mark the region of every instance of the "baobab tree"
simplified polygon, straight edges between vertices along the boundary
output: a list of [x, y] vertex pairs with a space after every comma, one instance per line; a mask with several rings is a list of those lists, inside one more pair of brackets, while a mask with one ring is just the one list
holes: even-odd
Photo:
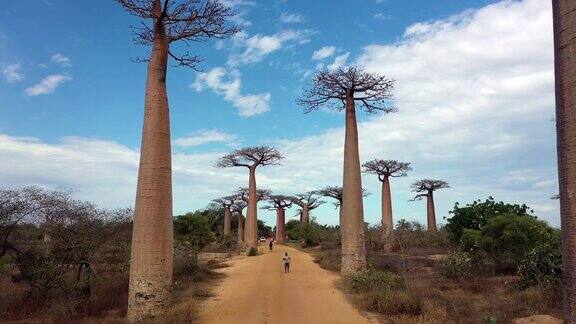
[[305, 107], [305, 113], [317, 110], [321, 105], [340, 111], [345, 110], [345, 134], [343, 176], [343, 196], [341, 225], [342, 259], [341, 270], [343, 274], [350, 274], [366, 268], [366, 261], [364, 237], [364, 223], [361, 174], [358, 143], [358, 134], [356, 116], [356, 103], [367, 113], [383, 112], [388, 113], [393, 112], [397, 109], [390, 106], [394, 81], [386, 76], [367, 72], [355, 67], [350, 67], [345, 69], [341, 68], [333, 71], [320, 71], [316, 74], [310, 87], [304, 90], [302, 97], [296, 101]]
[[[249, 203], [249, 189], [245, 187], [239, 187], [235, 195], [237, 197], [234, 199], [244, 202], [247, 207]], [[271, 191], [266, 189], [257, 189], [256, 199], [256, 203], [257, 203], [271, 195]], [[249, 218], [246, 218], [244, 225], [244, 235], [243, 240], [246, 244], [248, 242], [249, 226]]]
[[415, 197], [411, 201], [421, 200], [423, 196], [427, 198], [427, 219], [428, 231], [434, 232], [437, 230], [434, 203], [433, 192], [439, 189], [450, 188], [449, 184], [445, 181], [442, 180], [425, 179], [414, 182], [411, 186], [413, 191], [417, 193]]
[[554, 49], [555, 61], [555, 72], [557, 145], [559, 180], [559, 189], [561, 212], [561, 221], [563, 254], [564, 322], [569, 323], [576, 323], [576, 195], [574, 195], [576, 188], [576, 58], [576, 2], [572, 0], [553, 0]]
[[381, 195], [381, 223], [384, 229], [384, 233], [385, 237], [389, 237], [393, 229], [393, 217], [390, 184], [390, 177], [403, 177], [407, 176], [407, 172], [412, 170], [409, 163], [405, 162], [401, 162], [394, 160], [389, 160], [375, 159], [362, 164], [364, 172], [377, 175], [379, 180], [382, 184]]
[[213, 38], [224, 38], [237, 32], [237, 28], [227, 24], [227, 20], [233, 15], [232, 11], [217, 0], [200, 1], [196, 0], [116, 0], [125, 10], [143, 20], [140, 28], [134, 31], [134, 41], [139, 44], [151, 47], [150, 58], [136, 60], [148, 62], [145, 102], [144, 120], [137, 188], [130, 265], [129, 300], [127, 314], [129, 321], [137, 322], [162, 315], [170, 301], [171, 296], [173, 257], [171, 148], [169, 112], [166, 83], [168, 61], [171, 57], [176, 65], [194, 68], [201, 58], [185, 53], [180, 55], [171, 50], [171, 44], [181, 42], [187, 45]]
[[235, 196], [227, 196], [212, 200], [213, 203], [224, 210], [224, 227], [223, 232], [224, 238], [229, 238], [231, 234], [231, 221], [232, 223], [231, 206], [234, 204]]
[[[343, 188], [339, 186], [328, 186], [324, 188], [319, 190], [316, 190], [315, 193], [321, 196], [333, 198], [337, 200], [337, 201], [333, 203], [336, 208], [340, 208], [339, 212], [340, 222], [341, 224], [342, 213], [342, 209], [341, 207], [343, 199]], [[366, 197], [367, 196], [371, 194], [364, 188], [362, 188], [362, 197]]]
[[247, 207], [247, 203], [241, 200], [235, 200], [234, 203], [230, 208], [232, 212], [237, 214], [238, 225], [237, 232], [237, 243], [239, 246], [243, 246], [244, 242], [244, 221], [245, 219], [243, 215], [243, 209]]
[[284, 244], [286, 235], [285, 228], [285, 209], [291, 207], [293, 203], [291, 197], [282, 195], [270, 195], [268, 198], [270, 205], [262, 208], [269, 210], [275, 210], [277, 217], [276, 228], [276, 232], [275, 239], [276, 243]]
[[326, 202], [320, 200], [316, 191], [310, 191], [305, 193], [295, 195], [290, 198], [293, 203], [301, 207], [301, 219], [300, 219], [303, 224], [308, 224], [310, 221], [310, 212], [314, 209], [318, 208], [318, 207]]

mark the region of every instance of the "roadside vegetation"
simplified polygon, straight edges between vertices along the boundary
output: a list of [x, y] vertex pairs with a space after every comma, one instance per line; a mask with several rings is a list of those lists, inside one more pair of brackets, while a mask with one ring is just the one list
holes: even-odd
[[[357, 306], [362, 309], [382, 315], [382, 319], [397, 323], [459, 323], [465, 318], [472, 322], [508, 322], [515, 318], [539, 314], [546, 314], [561, 317], [561, 246], [560, 231], [537, 219], [528, 206], [498, 202], [491, 197], [483, 201], [479, 200], [463, 206], [457, 203], [446, 219], [446, 225], [435, 232], [427, 231], [421, 223], [402, 220], [398, 221], [392, 234], [393, 250], [387, 253], [387, 243], [379, 226], [366, 228], [366, 243], [368, 270], [344, 277], [340, 286]], [[323, 268], [336, 272], [340, 271], [339, 227], [319, 225], [313, 221], [307, 225], [291, 222], [287, 223], [287, 232], [290, 238], [315, 255], [316, 262]]]

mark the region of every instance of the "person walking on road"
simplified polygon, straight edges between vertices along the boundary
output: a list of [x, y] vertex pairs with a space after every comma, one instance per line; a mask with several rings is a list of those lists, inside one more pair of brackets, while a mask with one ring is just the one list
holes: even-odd
[[287, 252], [286, 251], [284, 258], [283, 256], [284, 269], [285, 273], [289, 273], [290, 271], [290, 265], [291, 261], [290, 257], [289, 257]]
[[269, 242], [269, 249], [271, 252], [273, 248], [273, 244], [274, 240], [272, 238]]

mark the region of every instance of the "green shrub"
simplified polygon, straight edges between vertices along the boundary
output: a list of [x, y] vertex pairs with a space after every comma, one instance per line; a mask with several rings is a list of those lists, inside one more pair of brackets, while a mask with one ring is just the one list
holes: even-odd
[[398, 289], [404, 287], [404, 281], [400, 278], [388, 272], [371, 269], [369, 270], [361, 271], [351, 275], [347, 276], [345, 280], [346, 286], [356, 293], [367, 292], [373, 290], [385, 290]]
[[445, 227], [450, 241], [456, 244], [460, 242], [465, 229], [480, 230], [486, 225], [489, 219], [504, 214], [522, 216], [532, 216], [531, 211], [527, 205], [510, 204], [502, 202], [496, 202], [492, 196], [484, 201], [479, 200], [460, 208], [458, 201], [454, 206], [453, 210], [449, 212], [452, 216], [447, 219], [447, 223]]
[[194, 271], [198, 270], [198, 250], [189, 244], [181, 243], [177, 242], [174, 247], [173, 273], [176, 278], [181, 277], [192, 275]]
[[446, 259], [440, 264], [440, 273], [445, 277], [453, 279], [469, 278], [471, 276], [472, 264], [472, 258], [468, 253], [464, 252], [455, 251], [450, 253]]
[[257, 248], [253, 247], [251, 247], [248, 251], [247, 255], [250, 256], [254, 256], [258, 255], [258, 251]]
[[558, 230], [546, 240], [542, 242], [526, 254], [519, 267], [519, 274], [521, 277], [520, 286], [523, 288], [539, 285], [555, 285], [560, 282], [562, 275], [562, 257], [560, 232]]
[[528, 252], [532, 250], [541, 243], [545, 241], [553, 234], [554, 230], [544, 222], [537, 220], [533, 217], [521, 216], [509, 214], [505, 214], [490, 218], [484, 227], [480, 230], [465, 229], [462, 236], [462, 246], [464, 250], [472, 254], [474, 261], [486, 262], [498, 272], [516, 272], [520, 263]]
[[175, 236], [178, 241], [186, 242], [199, 251], [216, 240], [216, 236], [212, 230], [212, 225], [210, 217], [201, 213], [189, 213], [175, 218], [174, 225]]
[[65, 284], [65, 275], [67, 271], [67, 267], [52, 256], [40, 250], [32, 249], [16, 256], [15, 262], [18, 272], [12, 276], [12, 280], [17, 283], [23, 283], [30, 287], [30, 292], [38, 292], [44, 298], [48, 298], [51, 292], [57, 288], [64, 288]]

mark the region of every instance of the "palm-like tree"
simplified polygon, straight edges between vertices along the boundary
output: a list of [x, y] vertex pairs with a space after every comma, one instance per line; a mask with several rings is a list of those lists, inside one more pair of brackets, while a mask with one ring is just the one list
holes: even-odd
[[343, 195], [341, 225], [342, 259], [341, 270], [343, 274], [350, 274], [366, 268], [365, 240], [364, 235], [364, 219], [362, 195], [362, 186], [358, 142], [358, 133], [356, 115], [356, 103], [367, 113], [383, 112], [388, 113], [396, 110], [390, 105], [394, 80], [381, 75], [366, 72], [354, 67], [344, 69], [340, 68], [334, 71], [321, 71], [316, 74], [310, 87], [304, 91], [302, 98], [297, 102], [305, 107], [305, 112], [311, 112], [322, 106], [326, 106], [340, 111], [345, 110], [345, 134], [343, 176]]
[[433, 194], [435, 190], [446, 188], [450, 188], [449, 184], [445, 181], [441, 180], [425, 179], [414, 182], [411, 187], [413, 191], [417, 193], [415, 197], [411, 200], [422, 200], [422, 196], [427, 198], [427, 225], [428, 231], [435, 232], [437, 229], [435, 213], [434, 198]]
[[285, 212], [286, 208], [290, 208], [292, 206], [292, 202], [291, 197], [286, 196], [282, 195], [270, 195], [268, 198], [270, 205], [262, 208], [269, 210], [275, 210], [277, 215], [276, 229], [275, 238], [275, 242], [280, 244], [284, 244], [286, 236], [285, 227]]
[[554, 42], [556, 90], [556, 114], [557, 136], [558, 160], [561, 214], [561, 221], [563, 248], [563, 255], [564, 319], [566, 323], [576, 323], [576, 194], [576, 138], [576, 0], [553, 0]]

